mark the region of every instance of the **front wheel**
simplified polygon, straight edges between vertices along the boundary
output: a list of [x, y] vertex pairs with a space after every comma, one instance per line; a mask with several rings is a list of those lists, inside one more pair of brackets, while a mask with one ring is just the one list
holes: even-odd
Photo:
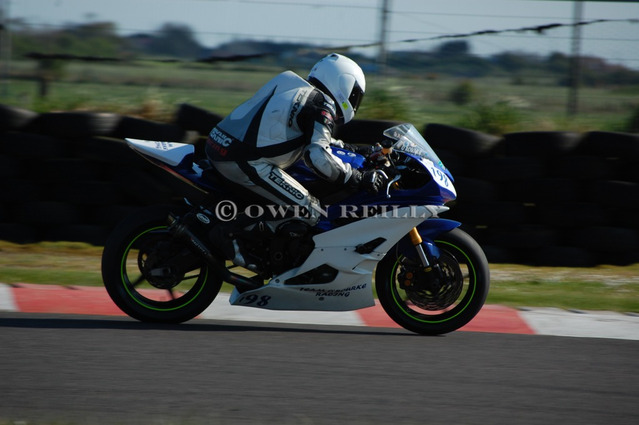
[[488, 294], [490, 277], [487, 259], [479, 245], [468, 234], [457, 228], [437, 237], [434, 242], [441, 254], [432, 268], [423, 268], [416, 253], [392, 251], [379, 263], [376, 273], [376, 290], [380, 303], [388, 315], [398, 324], [408, 330], [425, 335], [436, 335], [452, 332], [462, 327], [472, 320], [482, 307]]
[[143, 322], [179, 323], [192, 319], [205, 310], [218, 294], [222, 283], [204, 259], [193, 253], [185, 243], [171, 234], [168, 229], [168, 214], [174, 209], [167, 207], [151, 207], [134, 214], [116, 227], [105, 245], [102, 258], [102, 274], [104, 284], [110, 297], [121, 310], [130, 316]]

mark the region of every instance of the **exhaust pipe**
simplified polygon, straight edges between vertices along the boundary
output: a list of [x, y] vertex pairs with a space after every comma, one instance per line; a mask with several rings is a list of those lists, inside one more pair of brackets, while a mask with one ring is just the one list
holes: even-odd
[[214, 271], [223, 281], [235, 286], [240, 293], [260, 288], [264, 282], [258, 282], [253, 279], [231, 272], [222, 264], [225, 263], [214, 256], [204, 243], [182, 223], [178, 222], [177, 218], [170, 214], [169, 215], [170, 232], [179, 238], [184, 240], [200, 255], [204, 258]]

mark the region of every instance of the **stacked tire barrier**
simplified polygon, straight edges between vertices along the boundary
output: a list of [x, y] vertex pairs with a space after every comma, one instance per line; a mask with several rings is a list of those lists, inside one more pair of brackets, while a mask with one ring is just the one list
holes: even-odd
[[445, 217], [460, 219], [465, 230], [472, 234], [484, 248], [490, 261], [551, 266], [590, 266], [600, 264], [624, 265], [639, 262], [639, 135], [608, 132], [592, 132], [581, 134], [562, 132], [526, 132], [507, 134], [500, 138], [439, 124], [429, 124], [423, 130], [423, 134], [455, 176], [458, 197]]
[[[490, 261], [553, 266], [590, 266], [598, 264], [630, 264], [639, 260], [639, 135], [607, 132], [574, 133], [556, 132], [513, 133], [498, 137], [441, 124], [428, 124], [421, 131], [455, 177], [458, 197], [444, 217], [461, 221], [465, 230], [473, 235], [484, 248]], [[0, 239], [20, 243], [67, 240], [103, 245], [112, 227], [131, 211], [149, 204], [181, 201], [187, 187], [137, 155], [125, 145], [124, 137], [192, 143], [202, 156], [206, 135], [222, 117], [191, 105], [180, 105], [173, 123], [161, 123], [109, 113], [67, 112], [37, 114], [26, 110], [0, 104]], [[396, 122], [356, 120], [341, 128], [337, 136], [348, 143], [365, 144], [381, 141], [381, 131]]]
[[110, 231], [116, 223], [133, 210], [149, 204], [176, 201], [184, 194], [182, 184], [132, 151], [124, 142], [125, 137], [153, 140], [176, 141], [195, 144], [198, 150], [204, 146], [199, 130], [212, 128], [222, 117], [189, 105], [182, 105], [176, 115], [175, 123], [166, 124], [109, 113], [67, 112], [37, 114], [23, 109], [0, 105], [0, 234], [0, 239], [20, 243], [61, 240], [87, 242], [96, 245], [103, 245]]

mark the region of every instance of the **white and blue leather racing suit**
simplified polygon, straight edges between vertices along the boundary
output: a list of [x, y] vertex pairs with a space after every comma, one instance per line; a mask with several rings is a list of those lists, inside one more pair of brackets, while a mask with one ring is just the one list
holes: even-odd
[[332, 138], [337, 116], [333, 100], [292, 71], [287, 71], [278, 75], [261, 88], [253, 97], [236, 108], [211, 131], [206, 146], [206, 155], [219, 174], [230, 181], [276, 205], [297, 206], [310, 214], [300, 218], [312, 226], [318, 221], [318, 201], [303, 186], [283, 170], [302, 158], [315, 173], [330, 183], [357, 184], [361, 177], [360, 172], [333, 155], [329, 145], [342, 143]]

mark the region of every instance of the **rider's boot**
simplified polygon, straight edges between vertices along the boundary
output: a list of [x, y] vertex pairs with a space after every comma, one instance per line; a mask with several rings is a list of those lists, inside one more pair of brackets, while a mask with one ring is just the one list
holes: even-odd
[[222, 252], [224, 256], [236, 265], [242, 267], [248, 267], [249, 265], [245, 257], [244, 243], [241, 239], [237, 237], [236, 232], [238, 230], [237, 223], [220, 223], [213, 228], [210, 233], [210, 239]]
[[224, 256], [236, 265], [247, 269], [256, 271], [258, 268], [255, 263], [247, 248], [247, 244], [252, 240], [267, 239], [271, 239], [274, 233], [271, 223], [262, 221], [257, 222], [253, 219], [245, 217], [241, 217], [232, 222], [221, 223], [215, 226], [211, 231], [209, 236], [213, 244], [220, 247]]

